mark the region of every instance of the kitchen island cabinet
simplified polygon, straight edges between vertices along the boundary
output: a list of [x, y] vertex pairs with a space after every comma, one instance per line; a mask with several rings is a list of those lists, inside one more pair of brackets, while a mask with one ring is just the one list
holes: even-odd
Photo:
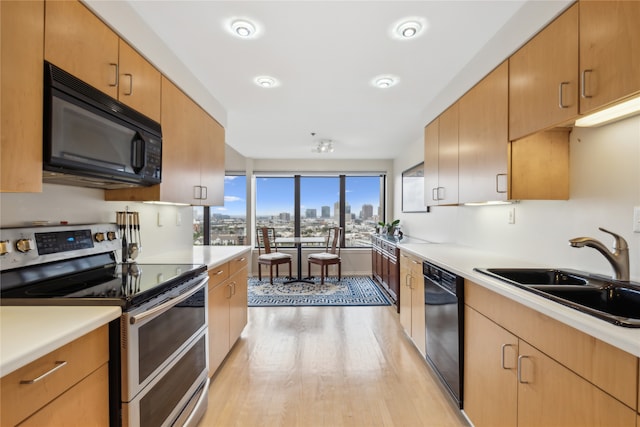
[[423, 260], [413, 255], [400, 251], [400, 270], [402, 289], [400, 292], [400, 322], [406, 333], [413, 341], [415, 345], [424, 357], [426, 353], [425, 303], [424, 294], [424, 280], [422, 270], [422, 264]]
[[638, 359], [631, 355], [506, 299], [466, 279], [465, 284], [465, 411], [476, 427], [500, 425], [527, 426], [553, 425], [572, 426], [631, 426], [635, 422], [637, 398], [636, 381]]
[[12, 426], [18, 424], [26, 426], [57, 426], [61, 425], [74, 426], [109, 426], [109, 363], [108, 326], [104, 325], [71, 342], [0, 378], [0, 389], [2, 404], [1, 426]]
[[397, 247], [397, 240], [392, 237], [388, 238], [383, 236], [376, 235], [372, 235], [372, 270], [373, 276], [386, 290], [394, 303], [396, 303], [399, 311], [400, 307], [398, 303], [399, 297], [401, 292], [400, 287], [400, 281], [399, 250]]
[[247, 322], [247, 309], [248, 254], [244, 253], [223, 264], [213, 268], [209, 272], [209, 304], [208, 308], [209, 324], [209, 376], [213, 376], [239, 337]]
[[2, 71], [0, 75], [1, 110], [0, 137], [0, 192], [42, 192], [42, 187], [43, 77], [44, 1], [0, 1], [0, 8], [1, 54]]

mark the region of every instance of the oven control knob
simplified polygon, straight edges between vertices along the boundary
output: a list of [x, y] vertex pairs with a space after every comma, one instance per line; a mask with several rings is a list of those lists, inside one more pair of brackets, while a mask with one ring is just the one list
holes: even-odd
[[97, 232], [94, 237], [96, 242], [102, 242], [104, 241], [106, 237], [104, 232]]
[[6, 254], [10, 251], [10, 247], [8, 239], [4, 241], [0, 241], [0, 256], [2, 256]]
[[16, 249], [20, 252], [24, 253], [28, 252], [33, 249], [32, 246], [32, 241], [28, 239], [21, 239], [16, 242]]
[[116, 232], [110, 231], [108, 232], [107, 233], [107, 239], [110, 241], [116, 240], [117, 237]]

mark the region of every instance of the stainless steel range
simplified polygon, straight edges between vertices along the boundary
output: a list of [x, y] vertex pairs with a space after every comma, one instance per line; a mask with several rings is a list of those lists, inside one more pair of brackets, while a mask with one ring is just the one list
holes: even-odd
[[110, 324], [110, 413], [112, 426], [146, 426], [196, 425], [206, 408], [208, 391], [207, 274], [205, 265], [117, 263], [118, 251], [122, 249], [122, 237], [116, 224], [92, 224], [84, 225], [0, 229], [0, 305], [116, 305], [122, 307], [123, 316]]

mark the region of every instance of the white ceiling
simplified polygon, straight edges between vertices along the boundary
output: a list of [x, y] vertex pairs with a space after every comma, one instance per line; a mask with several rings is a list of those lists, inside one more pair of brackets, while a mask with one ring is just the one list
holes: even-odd
[[[425, 125], [569, 4], [570, 0], [546, 1], [225, 1], [115, 1], [87, 0], [87, 4], [162, 71], [183, 88], [226, 127], [226, 143], [246, 157], [291, 159], [320, 158], [351, 159], [393, 159], [400, 153], [403, 147], [420, 139]], [[419, 37], [409, 40], [394, 39], [392, 32], [397, 23], [408, 17], [420, 17], [427, 25]], [[253, 39], [238, 39], [228, 29], [230, 21], [245, 17], [255, 23], [260, 31]], [[400, 79], [395, 86], [385, 89], [375, 88], [370, 82], [380, 74], [391, 74]], [[332, 140], [336, 151], [329, 154], [312, 153], [312, 149], [319, 138]], [[259, 87], [252, 81], [258, 75], [270, 75], [281, 83], [270, 89]]]

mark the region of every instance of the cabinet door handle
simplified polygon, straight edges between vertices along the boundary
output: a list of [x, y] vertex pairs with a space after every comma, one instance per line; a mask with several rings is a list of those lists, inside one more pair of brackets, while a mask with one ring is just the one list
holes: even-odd
[[505, 364], [505, 359], [506, 361], [505, 354], [505, 348], [508, 347], [514, 347], [514, 345], [512, 344], [503, 344], [501, 347], [501, 368], [504, 369], [509, 370], [507, 369], [512, 369], [514, 368], [507, 367]]
[[229, 299], [231, 298], [233, 294], [232, 290], [232, 286], [231, 284], [227, 284], [227, 286], [228, 294], [226, 298]]
[[569, 107], [569, 105], [565, 105], [563, 99], [563, 90], [564, 86], [569, 84], [569, 82], [562, 82], [559, 84], [558, 91], [558, 105], [560, 109], [564, 109]]
[[[444, 200], [445, 196], [445, 187], [437, 187], [437, 200]], [[441, 197], [441, 189], [443, 194]]]
[[202, 200], [206, 200], [208, 197], [208, 187], [204, 186], [202, 186], [201, 189], [201, 198]]
[[438, 192], [437, 194], [438, 189], [437, 187], [432, 189], [432, 199], [433, 201], [437, 201], [438, 199]]
[[530, 357], [525, 355], [521, 355], [518, 357], [517, 372], [517, 378], [519, 383], [524, 384], [528, 384], [531, 382], [527, 381], [522, 380], [522, 360], [525, 359], [529, 359]]
[[119, 83], [119, 71], [118, 64], [114, 63], [110, 63], [109, 65], [114, 68], [114, 82], [109, 84], [110, 87], [117, 87]]
[[587, 95], [586, 90], [586, 79], [587, 73], [591, 73], [594, 71], [591, 69], [586, 69], [582, 71], [581, 80], [581, 97], [584, 98], [589, 98], [593, 97], [591, 95]]
[[[500, 174], [496, 174], [496, 193], [501, 193], [499, 194], [507, 193], [508, 189], [508, 185], [506, 185], [508, 175], [505, 173], [498, 173]], [[505, 177], [504, 181], [505, 183], [504, 187], [505, 189], [504, 190], [500, 190], [500, 177]]]
[[126, 96], [131, 96], [133, 92], [133, 78], [132, 74], [126, 73], [125, 76], [129, 78], [129, 91], [123, 94]]
[[67, 365], [68, 361], [55, 361], [55, 366], [51, 369], [43, 374], [34, 379], [28, 380], [22, 380], [21, 379], [20, 384], [33, 384], [40, 381], [46, 377], [52, 374], [63, 367]]

